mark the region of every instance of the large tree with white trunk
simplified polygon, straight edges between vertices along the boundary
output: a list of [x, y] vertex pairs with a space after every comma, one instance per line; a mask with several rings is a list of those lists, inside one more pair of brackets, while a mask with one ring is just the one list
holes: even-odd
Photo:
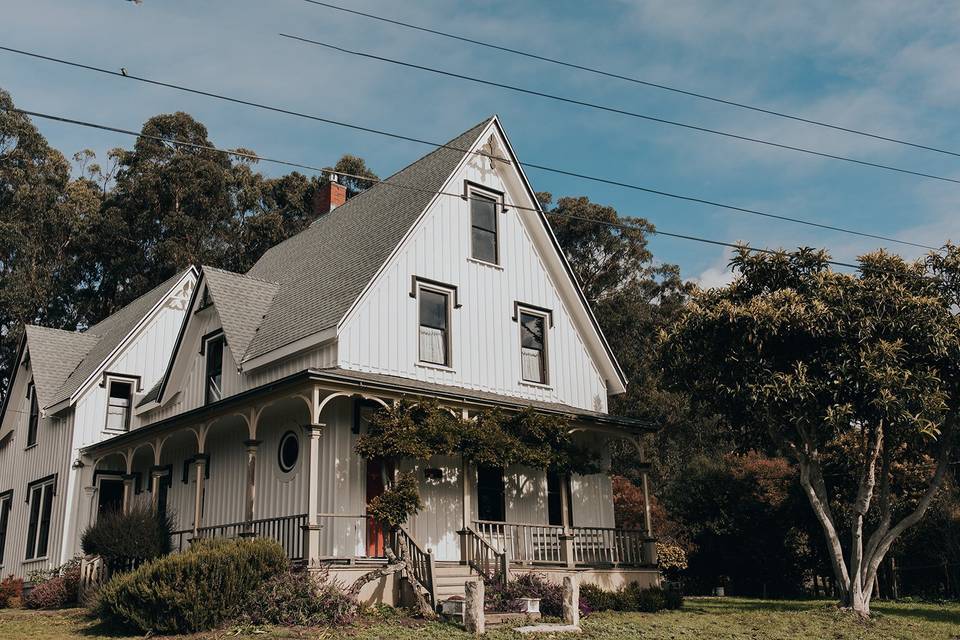
[[808, 249], [770, 254], [740, 250], [732, 261], [736, 279], [726, 287], [697, 292], [677, 323], [663, 334], [663, 366], [670, 382], [712, 406], [741, 431], [745, 443], [765, 441], [798, 463], [801, 485], [823, 531], [844, 604], [862, 615], [869, 615], [871, 595], [881, 561], [903, 532], [920, 521], [944, 482], [960, 412], [960, 249], [949, 245], [944, 250], [912, 263], [882, 252], [861, 256], [857, 273], [842, 273], [830, 268], [826, 254]]

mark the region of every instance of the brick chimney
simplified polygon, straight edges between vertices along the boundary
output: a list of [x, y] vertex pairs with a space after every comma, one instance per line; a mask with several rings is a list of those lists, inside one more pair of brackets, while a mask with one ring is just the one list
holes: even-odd
[[345, 202], [347, 198], [347, 190], [345, 186], [336, 181], [336, 176], [332, 175], [329, 182], [320, 189], [315, 196], [314, 201], [314, 215], [321, 216], [328, 213]]

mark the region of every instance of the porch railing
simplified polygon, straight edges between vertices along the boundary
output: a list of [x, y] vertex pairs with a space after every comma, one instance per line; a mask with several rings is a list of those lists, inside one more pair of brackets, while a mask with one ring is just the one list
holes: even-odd
[[[197, 537], [204, 539], [241, 537], [249, 531], [255, 537], [272, 539], [277, 541], [292, 560], [303, 559], [303, 527], [307, 521], [307, 514], [299, 514], [279, 517], [206, 526], [198, 528]], [[173, 532], [173, 548], [178, 551], [183, 551], [188, 545], [194, 534], [193, 528]]]
[[651, 563], [645, 552], [645, 543], [648, 539], [644, 531], [603, 527], [574, 527], [570, 529], [570, 537], [565, 537], [563, 526], [486, 521], [475, 521], [477, 535], [497, 551], [506, 554], [509, 562], [521, 564], [559, 564], [589, 566], [644, 566]]
[[412, 568], [414, 588], [418, 586], [426, 591], [431, 607], [435, 609], [437, 605], [436, 592], [434, 577], [434, 558], [432, 552], [421, 549], [411, 535], [403, 527], [397, 527], [390, 536], [391, 548], [396, 555], [406, 554], [408, 562]]
[[511, 562], [547, 564], [564, 564], [562, 538], [563, 526], [487, 521], [475, 521], [475, 526], [480, 536], [501, 552], [506, 553]]
[[573, 532], [573, 547], [575, 564], [592, 565], [638, 566], [648, 564], [645, 557], [644, 543], [647, 539], [646, 533], [640, 530], [635, 530], [600, 527], [574, 527]]
[[506, 553], [499, 550], [495, 547], [473, 528], [467, 526], [461, 538], [461, 544], [466, 544], [466, 556], [468, 565], [480, 574], [486, 580], [499, 580], [505, 584], [509, 579], [508, 557]]

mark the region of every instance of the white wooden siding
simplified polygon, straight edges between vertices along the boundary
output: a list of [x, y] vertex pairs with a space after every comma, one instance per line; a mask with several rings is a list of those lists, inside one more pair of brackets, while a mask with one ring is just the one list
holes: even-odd
[[[470, 260], [470, 202], [443, 195], [435, 201], [417, 227], [359, 303], [339, 332], [339, 362], [345, 368], [390, 374], [471, 389], [490, 391], [520, 398], [566, 403], [579, 408], [606, 411], [607, 387], [571, 318], [567, 307], [529, 234], [527, 225], [540, 225], [533, 212], [513, 209], [499, 215], [500, 268]], [[410, 296], [412, 275], [457, 286], [461, 308], [451, 310], [451, 369], [418, 365], [418, 302]], [[522, 383], [518, 323], [512, 320], [515, 301], [553, 310], [553, 326], [548, 329], [548, 386]], [[479, 157], [469, 161], [450, 181], [444, 190], [460, 192], [466, 179], [506, 193], [507, 202], [522, 202], [526, 197], [516, 180], [504, 180], [498, 172], [487, 170], [481, 165], [487, 160]]]
[[[25, 450], [30, 404], [26, 397], [27, 384], [33, 378], [29, 364], [18, 369], [15, 382], [10, 391], [10, 399], [3, 426], [14, 426], [15, 430], [10, 440], [0, 451], [0, 493], [12, 489], [13, 495], [9, 517], [4, 556], [0, 561], [0, 572], [5, 576], [11, 574], [24, 576], [31, 571], [49, 569], [61, 565], [61, 544], [65, 527], [65, 507], [69, 493], [70, 460], [69, 456], [73, 425], [72, 416], [54, 418], [50, 417], [41, 418], [38, 425], [37, 445]], [[57, 474], [51, 517], [47, 554], [44, 559], [25, 561], [30, 505], [26, 503], [28, 484], [52, 474]]]

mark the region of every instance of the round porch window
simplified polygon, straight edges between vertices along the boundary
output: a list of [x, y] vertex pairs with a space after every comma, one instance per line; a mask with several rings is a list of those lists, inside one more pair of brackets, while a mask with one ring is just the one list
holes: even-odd
[[278, 453], [278, 459], [280, 470], [286, 473], [292, 471], [296, 465], [299, 455], [299, 439], [294, 431], [288, 431], [281, 437]]

